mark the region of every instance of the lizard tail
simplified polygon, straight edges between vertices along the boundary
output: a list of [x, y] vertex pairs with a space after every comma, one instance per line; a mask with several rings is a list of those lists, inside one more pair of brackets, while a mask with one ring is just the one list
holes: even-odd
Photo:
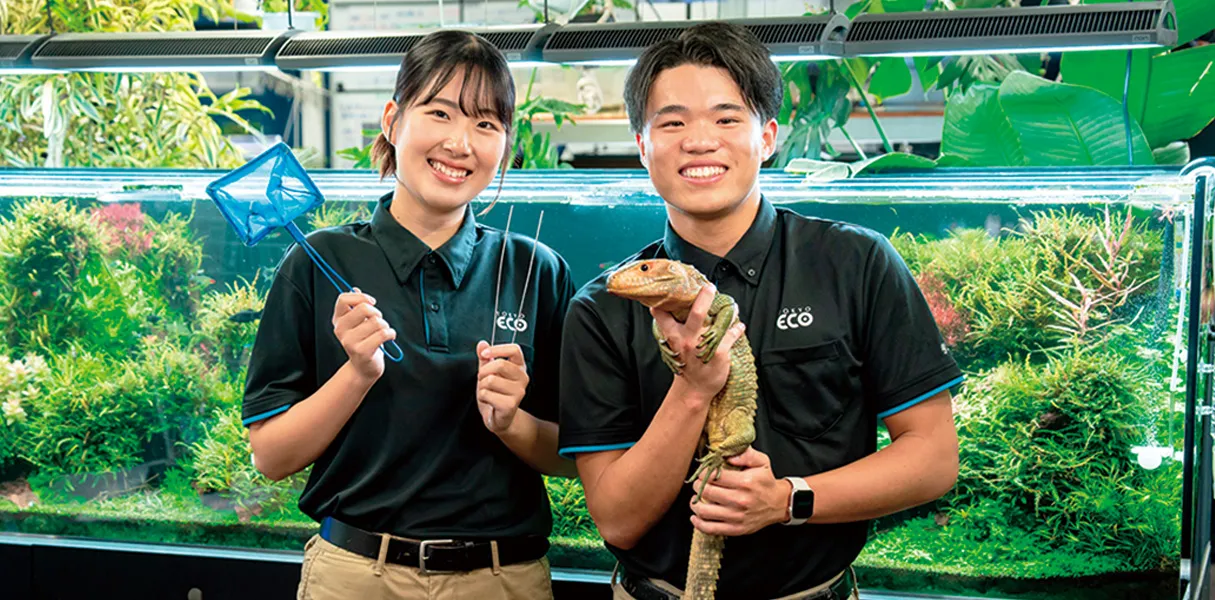
[[717, 535], [710, 535], [694, 529], [686, 581], [682, 600], [714, 600], [725, 537]]

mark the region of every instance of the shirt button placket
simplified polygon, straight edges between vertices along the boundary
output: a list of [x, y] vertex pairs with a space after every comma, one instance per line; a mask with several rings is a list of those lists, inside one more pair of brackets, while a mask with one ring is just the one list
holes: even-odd
[[429, 331], [429, 343], [431, 347], [439, 349], [447, 349], [449, 342], [449, 333], [444, 310], [443, 300], [445, 293], [444, 287], [446, 283], [442, 275], [442, 270], [436, 267], [438, 261], [435, 254], [431, 252], [425, 260], [426, 266], [423, 270], [423, 276], [426, 282], [426, 294], [424, 298], [424, 306], [428, 313], [427, 318], [430, 324]]

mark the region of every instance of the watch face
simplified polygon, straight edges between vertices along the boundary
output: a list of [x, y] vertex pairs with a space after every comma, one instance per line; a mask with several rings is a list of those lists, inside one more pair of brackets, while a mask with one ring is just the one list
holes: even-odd
[[812, 515], [814, 504], [814, 492], [811, 490], [796, 490], [793, 495], [791, 511], [791, 516], [796, 519], [807, 519]]

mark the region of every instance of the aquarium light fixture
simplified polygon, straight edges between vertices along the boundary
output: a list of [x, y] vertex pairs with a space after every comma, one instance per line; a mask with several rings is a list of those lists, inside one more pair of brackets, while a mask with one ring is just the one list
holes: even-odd
[[849, 26], [843, 45], [845, 56], [944, 56], [964, 54], [1025, 53], [1051, 51], [1099, 50], [1170, 46], [1177, 42], [1176, 16], [1171, 0], [1149, 2], [1010, 8], [997, 8], [859, 15]]
[[[682, 31], [704, 21], [654, 21], [600, 24], [569, 24], [553, 31], [544, 44], [543, 59], [548, 62], [565, 64], [624, 65], [631, 64], [649, 45], [677, 37]], [[753, 19], [739, 19], [730, 21], [752, 31], [774, 56], [789, 57], [793, 60], [814, 60], [839, 57], [848, 25], [847, 18], [837, 13], [808, 16]]]
[[[292, 37], [275, 53], [274, 62], [281, 70], [315, 70], [338, 71], [377, 69], [396, 71], [399, 67], [406, 51], [433, 30], [419, 30], [384, 32], [355, 32], [335, 31], [303, 32]], [[477, 33], [499, 49], [511, 63], [524, 62], [534, 63], [541, 60], [541, 48], [545, 40], [557, 25], [529, 25], [461, 28]]]
[[297, 31], [230, 30], [128, 33], [69, 33], [52, 35], [33, 52], [30, 63], [36, 68], [82, 71], [122, 72], [175, 71], [262, 70], [274, 69], [273, 54]]
[[43, 33], [43, 35], [0, 35], [0, 74], [28, 74], [36, 72], [51, 73], [56, 71], [41, 69], [35, 71], [30, 60], [34, 51], [50, 36]]

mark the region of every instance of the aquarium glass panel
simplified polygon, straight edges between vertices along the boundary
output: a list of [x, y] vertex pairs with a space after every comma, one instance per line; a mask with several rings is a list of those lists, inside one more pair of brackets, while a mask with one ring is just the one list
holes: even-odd
[[[760, 185], [771, 202], [802, 214], [860, 224], [889, 237], [918, 280], [946, 341], [968, 377], [953, 397], [961, 460], [959, 483], [937, 502], [876, 521], [857, 568], [863, 586], [912, 592], [1069, 598], [1082, 585], [1104, 595], [1134, 589], [1141, 598], [1175, 597], [1179, 550], [1187, 316], [1193, 183], [1162, 169], [1033, 170], [1029, 171], [948, 171], [817, 182], [781, 172], [764, 172]], [[0, 170], [0, 528], [9, 532], [74, 536], [91, 540], [193, 544], [202, 548], [299, 549], [318, 527], [295, 507], [306, 472], [272, 483], [254, 470], [239, 409], [244, 373], [268, 284], [291, 238], [277, 229], [253, 247], [244, 245], [203, 191], [222, 171]], [[494, 226], [532, 235], [543, 212], [541, 240], [565, 256], [579, 286], [663, 234], [665, 212], [644, 171], [563, 171], [508, 172], [499, 203], [481, 221]], [[577, 480], [549, 479], [554, 568], [611, 571], [614, 561], [601, 545]], [[393, 188], [367, 172], [312, 172], [326, 202], [295, 222], [305, 231], [368, 218], [376, 199]], [[495, 181], [476, 208], [485, 207], [498, 188]]]

